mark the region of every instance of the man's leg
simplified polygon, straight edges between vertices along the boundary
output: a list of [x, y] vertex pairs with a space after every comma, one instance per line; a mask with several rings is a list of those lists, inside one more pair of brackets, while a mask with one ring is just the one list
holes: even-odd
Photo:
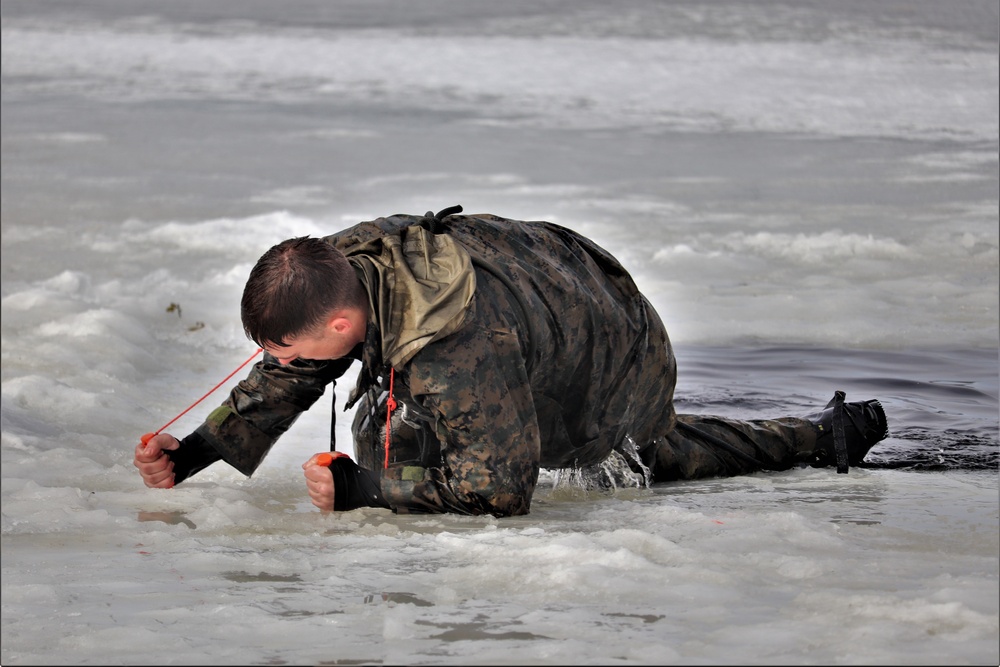
[[878, 401], [843, 403], [843, 392], [837, 392], [833, 400], [821, 411], [802, 418], [793, 417], [765, 420], [740, 420], [698, 415], [678, 415], [676, 426], [665, 436], [657, 438], [642, 453], [644, 463], [652, 470], [653, 483], [685, 479], [739, 475], [761, 470], [785, 470], [797, 465], [825, 466], [837, 465], [839, 472], [846, 472], [849, 464], [858, 464], [874, 444], [888, 436], [885, 413]]
[[658, 438], [643, 453], [644, 461], [651, 471], [654, 483], [686, 479], [740, 475], [761, 470], [785, 470], [796, 464], [799, 451], [808, 451], [815, 442], [815, 429], [807, 420], [795, 418], [747, 421], [726, 419], [710, 416], [678, 415], [676, 426], [666, 436]]

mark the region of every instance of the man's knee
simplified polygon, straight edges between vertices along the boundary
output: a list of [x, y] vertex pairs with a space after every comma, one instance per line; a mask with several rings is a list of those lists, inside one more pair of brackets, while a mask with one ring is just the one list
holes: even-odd
[[716, 455], [704, 446], [676, 436], [676, 430], [667, 436], [659, 437], [643, 452], [643, 461], [650, 469], [653, 483], [705, 478], [721, 475], [724, 467]]

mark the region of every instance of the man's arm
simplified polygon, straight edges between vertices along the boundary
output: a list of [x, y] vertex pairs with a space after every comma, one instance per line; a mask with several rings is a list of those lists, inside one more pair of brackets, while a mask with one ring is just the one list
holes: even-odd
[[372, 507], [391, 508], [381, 493], [378, 472], [360, 467], [342, 452], [322, 452], [313, 456], [302, 465], [307, 483], [307, 488], [312, 504], [323, 510], [347, 511], [363, 507]]
[[181, 441], [166, 433], [156, 435], [148, 441], [137, 444], [133, 463], [139, 470], [145, 484], [152, 488], [170, 488], [215, 462], [221, 459], [217, 452], [196, 433], [192, 433]]
[[295, 421], [301, 413], [313, 405], [324, 392], [326, 385], [342, 376], [354, 359], [348, 358], [323, 362], [298, 360], [283, 366], [265, 352], [263, 360], [254, 365], [247, 377], [234, 387], [225, 401], [211, 413], [202, 425], [182, 440], [177, 448], [166, 452], [174, 465], [174, 485], [195, 474], [215, 461], [222, 460], [248, 476], [256, 470], [274, 443]]

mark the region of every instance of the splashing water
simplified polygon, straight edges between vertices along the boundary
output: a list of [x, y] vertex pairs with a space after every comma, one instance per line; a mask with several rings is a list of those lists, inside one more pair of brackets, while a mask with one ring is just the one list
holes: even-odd
[[636, 442], [627, 435], [619, 450], [613, 451], [609, 457], [600, 463], [592, 466], [576, 466], [572, 468], [550, 471], [553, 493], [560, 496], [573, 496], [577, 494], [587, 495], [592, 492], [611, 493], [624, 489], [632, 489], [649, 488], [651, 478], [651, 471], [641, 460]]
[[634, 464], [640, 470], [642, 475], [643, 484], [647, 489], [652, 481], [652, 475], [651, 471], [642, 460], [639, 454], [638, 446], [634, 439], [627, 434], [625, 440], [622, 446], [622, 451]]

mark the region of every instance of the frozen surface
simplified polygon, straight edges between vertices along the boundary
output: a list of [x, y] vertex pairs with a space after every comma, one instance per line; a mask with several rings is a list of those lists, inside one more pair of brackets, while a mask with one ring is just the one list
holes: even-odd
[[[996, 2], [503, 2], [38, 2], [3, 0], [2, 19], [2, 664], [998, 664], [998, 346], [998, 38]], [[264, 250], [289, 236], [325, 234], [380, 215], [438, 210], [453, 204], [515, 218], [551, 220], [583, 231], [620, 258], [661, 313], [679, 353], [678, 411], [756, 417], [812, 412], [840, 388], [852, 399], [879, 397], [888, 411], [892, 435], [847, 476], [811, 469], [594, 494], [546, 470], [529, 516], [512, 519], [397, 516], [379, 509], [323, 516], [306, 501], [299, 464], [328, 443], [330, 399], [303, 416], [251, 480], [217, 465], [169, 492], [145, 489], [130, 463], [136, 438], [166, 423], [254, 352], [239, 324], [238, 301], [249, 269]], [[169, 429], [183, 436], [222, 398], [221, 390]], [[350, 415], [340, 413], [350, 382], [336, 386], [338, 441], [348, 450]]]

